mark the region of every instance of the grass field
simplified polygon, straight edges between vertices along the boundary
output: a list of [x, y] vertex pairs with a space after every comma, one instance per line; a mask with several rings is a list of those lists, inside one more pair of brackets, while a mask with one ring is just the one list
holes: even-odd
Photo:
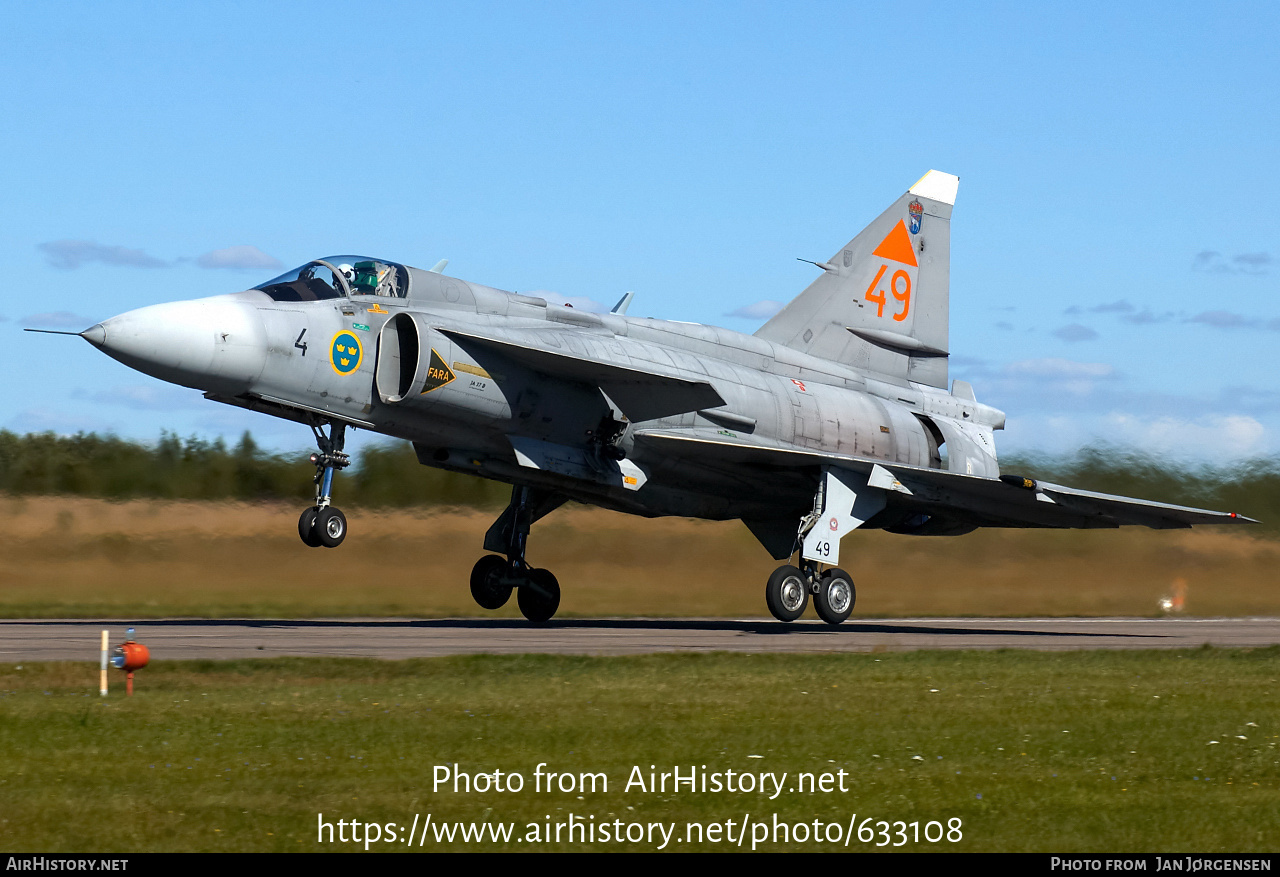
[[[403, 838], [414, 818], [514, 825], [513, 839], [480, 848], [529, 849], [514, 839], [573, 816], [599, 823], [703, 825], [704, 841], [667, 847], [721, 849], [704, 831], [727, 820], [839, 825], [874, 819], [850, 848], [875, 848], [877, 821], [962, 826], [962, 841], [907, 843], [902, 849], [1185, 852], [1275, 850], [1280, 829], [1280, 649], [1177, 653], [929, 653], [842, 655], [663, 655], [637, 658], [479, 657], [392, 662], [304, 659], [205, 663], [160, 662], [142, 672], [134, 699], [96, 697], [96, 669], [84, 664], [0, 665], [0, 848], [14, 851], [355, 850], [363, 843], [317, 843], [317, 818], [394, 825]], [[469, 511], [349, 511], [351, 537], [338, 550], [306, 549], [295, 536], [296, 506], [32, 497], [0, 499], [7, 546], [0, 554], [0, 613], [8, 617], [479, 615], [465, 584], [492, 514]], [[844, 564], [859, 583], [858, 616], [1003, 615], [1152, 615], [1181, 578], [1190, 615], [1280, 614], [1280, 542], [1241, 530], [1127, 531], [982, 532], [954, 539], [914, 539], [870, 531], [846, 539]], [[558, 573], [564, 592], [560, 615], [764, 616], [763, 582], [775, 564], [739, 523], [639, 519], [568, 507], [535, 526], [529, 559]], [[657, 792], [623, 788], [634, 767], [766, 773], [845, 773], [846, 792]], [[434, 770], [455, 763], [462, 772], [519, 771], [528, 783], [520, 793], [431, 791]], [[534, 792], [537, 764], [555, 772], [605, 774], [609, 791]], [[769, 838], [760, 849], [826, 849], [832, 845]], [[433, 839], [418, 849], [476, 849]], [[587, 848], [590, 844], [551, 841], [536, 849]], [[621, 844], [623, 849], [654, 849], [661, 840]], [[371, 849], [406, 849], [380, 840]]]
[[[338, 550], [304, 548], [296, 536], [297, 506], [36, 497], [0, 499], [6, 545], [0, 556], [0, 613], [6, 617], [321, 616], [349, 615], [434, 617], [483, 614], [471, 601], [466, 582], [493, 514], [460, 510], [348, 511], [352, 534]], [[842, 564], [859, 583], [855, 616], [1006, 615], [1153, 615], [1178, 578], [1186, 582], [1188, 615], [1280, 614], [1280, 540], [1251, 535], [1244, 527], [1187, 531], [984, 531], [957, 538], [912, 538], [871, 531], [846, 538]], [[562, 582], [562, 616], [764, 616], [763, 583], [776, 565], [740, 523], [638, 518], [573, 506], [556, 512], [533, 528], [530, 561], [553, 570]], [[516, 616], [514, 601], [497, 614]]]
[[[846, 826], [851, 818], [960, 825], [960, 842], [908, 842], [903, 849], [1066, 851], [1274, 851], [1280, 829], [1280, 650], [1230, 651], [1202, 649], [1179, 653], [928, 653], [806, 656], [668, 655], [631, 658], [481, 657], [390, 662], [314, 659], [161, 664], [143, 671], [133, 699], [97, 697], [95, 667], [71, 663], [0, 667], [0, 848], [15, 852], [185, 850], [318, 851], [363, 849], [360, 843], [317, 843], [318, 818], [397, 824], [402, 838], [414, 819], [515, 822], [512, 841], [474, 845], [428, 841], [421, 850], [532, 847], [513, 838], [566, 819], [676, 824], [680, 838], [688, 822], [765, 821]], [[782, 794], [624, 789], [634, 764], [644, 773], [705, 765], [708, 771], [787, 772]], [[519, 771], [527, 784], [519, 793], [432, 791], [435, 768], [455, 763], [463, 772]], [[609, 789], [535, 792], [534, 769], [545, 761], [544, 772], [604, 772]], [[842, 771], [847, 791], [791, 793], [797, 774]], [[780, 842], [760, 849], [830, 849], [839, 844]], [[535, 849], [586, 848], [563, 838]], [[371, 849], [406, 850], [402, 843], [378, 842]], [[645, 851], [658, 845], [645, 841], [621, 846]], [[699, 849], [724, 849], [705, 838]]]

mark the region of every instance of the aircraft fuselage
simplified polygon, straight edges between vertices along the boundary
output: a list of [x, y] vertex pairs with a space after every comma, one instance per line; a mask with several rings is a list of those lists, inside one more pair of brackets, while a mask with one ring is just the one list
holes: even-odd
[[498, 609], [516, 590], [521, 610], [530, 621], [547, 621], [560, 605], [555, 575], [526, 563], [526, 542], [533, 523], [569, 499], [640, 515], [741, 519], [775, 559], [799, 558], [776, 569], [766, 584], [766, 603], [779, 621], [800, 618], [811, 595], [818, 615], [832, 625], [846, 620], [855, 602], [853, 580], [838, 567], [841, 537], [861, 527], [918, 535], [958, 535], [980, 527], [1110, 528], [1132, 523], [1155, 528], [1249, 522], [1242, 516], [1079, 490], [1000, 473], [993, 436], [1006, 422], [1003, 412], [977, 402], [969, 383], [949, 380], [949, 229], [959, 178], [931, 170], [827, 261], [813, 282], [751, 336], [711, 326], [624, 316], [630, 294], [609, 314], [590, 313], [442, 275], [357, 255], [315, 260], [243, 293], [142, 308], [105, 321], [79, 334], [119, 361], [161, 379], [202, 390], [208, 398], [308, 424], [316, 437], [316, 503], [300, 515], [297, 532], [308, 547], [337, 547], [347, 536], [346, 516], [330, 502], [335, 474], [351, 462], [343, 450], [346, 430], [355, 427], [409, 440], [423, 464], [511, 483], [512, 502], [489, 530], [470, 580], [472, 596], [485, 609]]
[[[637, 428], [752, 437], [783, 445], [923, 467], [941, 467], [939, 421], [948, 431], [1003, 426], [1003, 415], [989, 406], [905, 381], [894, 383], [742, 333], [712, 326], [582, 311], [412, 268], [405, 297], [361, 294], [312, 301], [278, 302], [261, 290], [145, 308], [110, 319], [85, 333], [90, 341], [118, 360], [156, 377], [205, 391], [212, 399], [292, 419], [329, 418], [413, 442], [423, 464], [552, 489], [573, 498], [643, 515], [683, 515], [710, 518], [790, 518], [813, 503], [813, 475], [779, 470], [763, 485], [758, 474], [735, 473], [735, 465], [673, 459], [634, 440]], [[467, 343], [473, 334], [644, 372], [651, 371], [713, 386], [725, 404], [633, 422], [591, 383], [544, 372], [484, 345]], [[624, 474], [615, 460], [601, 460], [587, 437], [609, 419], [626, 425], [615, 443], [625, 451]], [[964, 460], [970, 474], [995, 475], [993, 451], [979, 474]]]

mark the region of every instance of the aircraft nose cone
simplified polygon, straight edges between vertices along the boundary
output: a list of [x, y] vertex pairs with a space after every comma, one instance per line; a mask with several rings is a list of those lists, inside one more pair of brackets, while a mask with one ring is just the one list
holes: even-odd
[[265, 364], [266, 340], [261, 319], [253, 305], [221, 297], [148, 306], [113, 317], [81, 333], [89, 342], [123, 364], [160, 379], [207, 391], [237, 394], [244, 391], [260, 374]]
[[103, 325], [99, 323], [80, 333], [80, 336], [97, 348], [101, 349], [105, 346], [106, 338], [106, 331]]

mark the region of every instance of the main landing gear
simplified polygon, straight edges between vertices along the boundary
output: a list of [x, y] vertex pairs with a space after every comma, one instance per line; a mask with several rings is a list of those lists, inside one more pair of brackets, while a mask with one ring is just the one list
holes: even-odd
[[829, 624], [839, 625], [850, 616], [856, 600], [856, 591], [852, 578], [843, 570], [833, 567], [821, 572], [815, 562], [803, 560], [801, 569], [791, 565], [781, 566], [773, 572], [766, 585], [766, 602], [771, 613], [778, 620], [788, 622], [798, 619], [803, 613], [812, 594], [815, 609], [820, 618]]
[[885, 507], [884, 483], [895, 483], [889, 473], [878, 474], [874, 469], [868, 474], [824, 468], [815, 494], [813, 510], [801, 520], [793, 548], [799, 547], [801, 566], [784, 565], [773, 572], [766, 586], [766, 602], [772, 615], [780, 621], [789, 622], [802, 616], [811, 595], [817, 615], [828, 624], [839, 625], [849, 617], [856, 601], [856, 591], [852, 578], [838, 566], [841, 538], [871, 519]]
[[310, 461], [315, 465], [316, 504], [302, 512], [298, 524], [300, 538], [309, 547], [336, 547], [342, 543], [347, 534], [347, 522], [344, 514], [329, 503], [334, 473], [348, 466], [350, 462], [349, 458], [343, 451], [345, 440], [345, 423], [330, 424], [328, 436], [323, 432], [323, 425], [311, 425], [320, 453], [311, 455]]
[[560, 603], [560, 586], [554, 575], [545, 569], [531, 568], [524, 559], [527, 540], [531, 524], [562, 504], [565, 499], [545, 491], [516, 486], [513, 490], [511, 503], [485, 535], [484, 549], [504, 553], [506, 558], [491, 554], [480, 558], [473, 568], [470, 579], [471, 595], [482, 608], [495, 610], [506, 604], [515, 589], [519, 608], [525, 618], [534, 623], [546, 623], [555, 613]]

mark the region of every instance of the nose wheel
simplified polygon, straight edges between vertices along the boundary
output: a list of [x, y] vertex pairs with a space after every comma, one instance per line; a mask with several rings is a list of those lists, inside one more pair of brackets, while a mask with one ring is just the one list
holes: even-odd
[[299, 536], [308, 547], [321, 547], [321, 543], [316, 525], [318, 510], [315, 506], [303, 510], [298, 521]]
[[322, 508], [310, 507], [302, 512], [298, 522], [299, 535], [304, 544], [310, 547], [336, 547], [344, 541], [347, 533], [347, 524], [344, 512], [333, 506], [326, 506]]
[[350, 464], [349, 457], [343, 452], [345, 433], [345, 424], [332, 424], [326, 436], [321, 425], [311, 425], [320, 451], [309, 459], [315, 466], [316, 504], [301, 513], [298, 524], [299, 537], [307, 547], [336, 547], [343, 542], [347, 534], [347, 522], [344, 514], [330, 503], [334, 474]]
[[332, 506], [327, 506], [317, 511], [316, 530], [322, 546], [331, 548], [336, 547], [344, 541], [347, 531], [347, 524], [345, 516], [342, 511]]

